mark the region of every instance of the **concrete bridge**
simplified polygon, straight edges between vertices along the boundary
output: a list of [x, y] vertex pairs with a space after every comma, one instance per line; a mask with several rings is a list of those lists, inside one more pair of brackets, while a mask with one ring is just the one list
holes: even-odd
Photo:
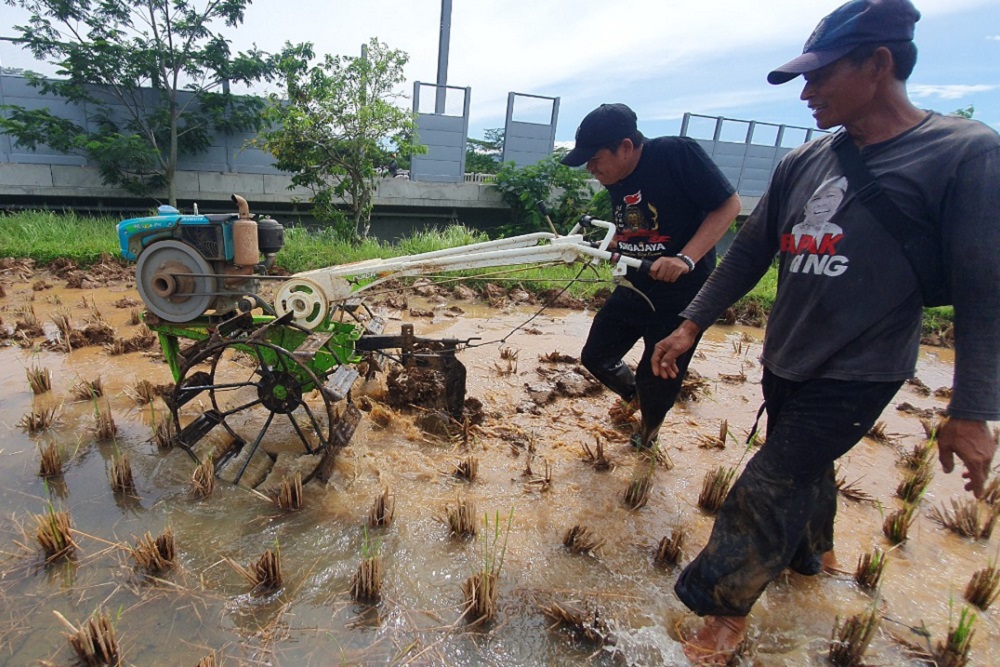
[[[496, 189], [470, 175], [469, 180], [461, 183], [419, 182], [401, 178], [386, 178], [378, 181], [372, 231], [382, 238], [395, 238], [423, 226], [460, 221], [470, 226], [487, 229], [505, 224], [510, 219], [510, 210]], [[82, 165], [0, 163], [0, 209], [67, 209], [122, 217], [149, 211], [157, 202], [103, 184], [96, 168]], [[237, 192], [247, 198], [253, 211], [259, 214], [267, 213], [282, 221], [311, 222], [310, 190], [303, 188], [289, 189], [290, 177], [282, 174], [256, 174], [197, 171], [180, 171], [176, 178], [179, 207], [188, 213], [196, 203], [201, 213], [232, 211], [230, 195]], [[760, 198], [744, 195], [744, 216]], [[591, 181], [595, 192], [601, 186], [595, 181]]]
[[[433, 128], [420, 133], [430, 150], [409, 178], [381, 179], [374, 202], [373, 232], [389, 240], [421, 227], [458, 221], [485, 229], [505, 224], [510, 218], [510, 208], [501, 201], [500, 193], [475, 175], [464, 174], [469, 89], [455, 89], [464, 95], [464, 111], [462, 116], [421, 113], [422, 122]], [[189, 212], [196, 203], [202, 213], [232, 211], [231, 193], [245, 196], [254, 210], [290, 222], [310, 222], [310, 190], [290, 187], [290, 176], [275, 169], [272, 156], [249, 144], [250, 135], [217, 135], [206, 152], [182, 159], [175, 181], [180, 208]], [[61, 154], [44, 145], [34, 152], [17, 146], [10, 136], [0, 133], [0, 210], [39, 208], [70, 209], [122, 217], [147, 212], [158, 203], [154, 198], [141, 198], [103, 184], [97, 169], [81, 156]], [[810, 139], [816, 130], [685, 113], [680, 133], [698, 140], [732, 182], [743, 199], [743, 217], [749, 213], [760, 198], [778, 161], [794, 146]], [[514, 118], [515, 93], [508, 102], [507, 140], [527, 150], [515, 154], [519, 164], [552, 153], [559, 98], [544, 98], [554, 105], [547, 123], [517, 122]], [[40, 96], [22, 77], [0, 75], [0, 102], [33, 108], [46, 108], [83, 126], [93, 122], [85, 106]], [[415, 86], [415, 112], [420, 85]], [[436, 128], [441, 123], [449, 123], [456, 127]]]

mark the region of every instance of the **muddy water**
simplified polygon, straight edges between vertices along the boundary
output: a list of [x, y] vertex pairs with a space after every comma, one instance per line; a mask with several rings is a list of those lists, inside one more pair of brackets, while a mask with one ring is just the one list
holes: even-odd
[[[412, 414], [399, 413], [383, 428], [364, 418], [328, 486], [307, 484], [304, 509], [288, 513], [247, 490], [221, 484], [209, 499], [196, 499], [190, 491], [191, 460], [181, 451], [160, 452], [150, 440], [153, 407], [137, 405], [129, 393], [138, 379], [169, 382], [167, 366], [146, 352], [112, 356], [97, 347], [65, 353], [14, 347], [0, 349], [0, 573], [0, 664], [71, 663], [72, 656], [54, 611], [79, 622], [100, 607], [113, 613], [126, 663], [140, 665], [192, 665], [214, 651], [220, 665], [441, 664], [539, 665], [543, 664], [684, 665], [676, 631], [693, 623], [671, 592], [677, 572], [653, 563], [656, 544], [678, 526], [687, 530], [685, 561], [706, 541], [713, 518], [696, 507], [703, 475], [717, 466], [746, 463], [742, 443], [759, 403], [759, 331], [720, 327], [710, 331], [693, 366], [707, 381], [700, 397], [674, 408], [661, 435], [673, 466], [658, 464], [648, 505], [630, 511], [621, 500], [640, 458], [627, 446], [627, 434], [608, 425], [609, 394], [556, 398], [533, 413], [526, 384], [538, 391], [544, 373], [573, 367], [539, 361], [549, 351], [577, 355], [591, 320], [587, 312], [546, 311], [518, 333], [510, 332], [536, 312], [531, 307], [500, 311], [460, 302], [465, 315], [416, 319], [417, 334], [480, 339], [460, 356], [469, 368], [469, 394], [483, 401], [487, 418], [467, 445], [444, 442], [415, 428]], [[971, 575], [997, 556], [996, 541], [975, 542], [950, 534], [929, 518], [929, 510], [962, 496], [960, 476], [937, 471], [906, 544], [892, 551], [878, 606], [888, 618], [869, 650], [868, 663], [884, 665], [913, 664], [890, 635], [923, 642], [906, 627], [925, 625], [936, 642], [963, 605], [962, 592]], [[823, 665], [834, 618], [860, 613], [874, 603], [848, 575], [807, 578], [791, 574], [772, 585], [751, 616], [751, 629], [761, 635], [757, 665]], [[875, 545], [889, 548], [881, 532], [882, 516], [900, 506], [894, 492], [903, 474], [896, 457], [924, 439], [919, 419], [890, 407], [883, 417], [893, 442], [864, 441], [842, 461], [841, 475], [878, 500], [876, 504], [841, 500], [836, 549], [846, 570]], [[463, 583], [482, 560], [482, 541], [451, 538], [442, 520], [462, 497], [475, 501], [480, 517], [511, 519], [495, 622], [471, 628], [461, 620]], [[30, 301], [52, 336], [49, 313], [65, 310], [80, 327], [95, 308], [126, 337], [133, 333], [126, 310], [113, 303], [136, 292], [125, 288], [31, 290], [29, 283], [7, 281], [0, 317], [10, 327], [17, 308]], [[395, 519], [389, 527], [370, 531], [384, 557], [384, 599], [377, 607], [354, 604], [348, 593], [364, 545], [364, 527], [372, 500], [387, 486], [396, 497]], [[75, 561], [45, 566], [34, 538], [34, 517], [50, 502], [71, 514], [79, 551]], [[179, 565], [157, 582], [137, 575], [125, 548], [147, 531], [156, 536], [169, 526], [175, 532]], [[611, 624], [616, 643], [601, 649], [556, 626], [540, 610], [553, 602], [596, 610]], [[285, 584], [272, 596], [254, 596], [226, 559], [248, 566], [278, 544]], [[118, 432], [114, 441], [98, 442], [92, 432], [95, 405], [70, 398], [73, 383], [101, 376]], [[1000, 632], [990, 614], [978, 614], [971, 664], [990, 665], [1000, 662]], [[137, 487], [134, 498], [113, 494], [107, 478], [115, 448], [130, 456]], [[46, 486], [38, 476], [38, 448], [51, 440], [64, 447], [63, 480]], [[918, 375], [932, 390], [949, 383], [950, 359], [946, 351], [925, 350]], [[573, 525], [587, 526], [604, 545], [589, 555], [570, 553], [561, 542]], [[29, 435], [16, 425], [27, 412], [57, 405], [59, 423], [41, 434]], [[36, 398], [24, 377], [32, 365], [52, 370], [53, 390]], [[944, 402], [907, 386], [893, 403], [934, 409]], [[595, 448], [599, 436], [613, 469], [598, 472], [583, 460], [583, 443]], [[480, 475], [470, 484], [450, 475], [457, 462], [470, 455], [478, 458]], [[734, 436], [723, 450], [699, 447], [727, 419]], [[503, 346], [517, 352], [516, 365], [499, 354]], [[542, 481], [548, 463], [552, 480]]]

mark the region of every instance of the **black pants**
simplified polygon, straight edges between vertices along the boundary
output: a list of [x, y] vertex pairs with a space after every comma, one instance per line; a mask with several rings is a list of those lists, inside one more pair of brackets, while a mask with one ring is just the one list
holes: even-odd
[[868, 432], [903, 382], [862, 382], [819, 379], [802, 382], [786, 381], [765, 370], [762, 382], [768, 419], [767, 438], [761, 450], [752, 458], [726, 498], [716, 518], [708, 544], [680, 575], [674, 589], [682, 602], [699, 615], [746, 616], [769, 583], [788, 566], [806, 572], [819, 555], [833, 548], [833, 524], [838, 504], [833, 462], [853, 447]]
[[[655, 438], [668, 410], [672, 407], [680, 391], [685, 373], [698, 343], [676, 361], [680, 370], [677, 378], [669, 380], [662, 379], [652, 374], [651, 359], [655, 344], [672, 332], [682, 321], [678, 313], [684, 306], [667, 303], [657, 303], [655, 313], [643, 298], [630, 289], [618, 287], [595, 317], [581, 355], [582, 364], [608, 388], [627, 401], [638, 395], [642, 421], [642, 437], [644, 446]], [[635, 374], [622, 360], [640, 338], [644, 341], [644, 351]]]

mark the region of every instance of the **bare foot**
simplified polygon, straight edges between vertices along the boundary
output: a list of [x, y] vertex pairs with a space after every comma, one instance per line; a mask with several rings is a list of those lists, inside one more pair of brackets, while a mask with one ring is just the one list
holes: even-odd
[[706, 616], [702, 627], [691, 640], [684, 642], [683, 650], [685, 655], [694, 665], [725, 665], [729, 657], [744, 638], [747, 621], [746, 617], [736, 617]]

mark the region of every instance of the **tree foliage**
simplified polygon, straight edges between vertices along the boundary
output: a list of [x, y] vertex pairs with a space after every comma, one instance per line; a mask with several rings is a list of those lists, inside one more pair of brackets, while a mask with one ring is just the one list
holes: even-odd
[[250, 83], [269, 78], [274, 69], [271, 57], [255, 49], [233, 55], [226, 37], [212, 27], [221, 23], [227, 29], [237, 29], [251, 0], [4, 0], [32, 13], [27, 25], [15, 26], [18, 42], [38, 59], [58, 66], [56, 80], [29, 73], [29, 83], [45, 95], [58, 95], [75, 104], [85, 105], [89, 121], [85, 127], [43, 109], [32, 110], [11, 106], [4, 107], [6, 118], [0, 117], [0, 127], [12, 136], [18, 145], [33, 149], [44, 143], [61, 152], [83, 155], [98, 166], [105, 182], [144, 196], [165, 186], [170, 203], [176, 204], [174, 180], [179, 155], [200, 153], [209, 147], [213, 131], [234, 132], [260, 129], [263, 99], [229, 94], [229, 82]]
[[406, 80], [403, 70], [409, 56], [372, 37], [362, 57], [326, 55], [318, 64], [310, 65], [315, 56], [309, 44], [281, 60], [279, 66], [285, 87], [284, 95], [272, 95], [267, 117], [272, 123], [271, 128], [261, 134], [262, 143], [276, 158], [278, 167], [293, 174], [293, 184], [313, 189], [314, 214], [322, 218], [335, 221], [339, 215], [338, 204], [345, 203], [351, 214], [349, 235], [365, 239], [369, 231], [377, 178], [376, 168], [386, 162], [387, 141], [403, 161], [422, 149], [410, 141], [416, 128], [413, 114], [396, 105], [396, 101], [405, 97], [397, 91]]
[[465, 168], [467, 172], [475, 173], [494, 174], [499, 170], [502, 160], [505, 132], [503, 128], [484, 129], [484, 139], [467, 138], [466, 157]]
[[547, 230], [547, 224], [538, 209], [537, 202], [543, 201], [549, 209], [552, 222], [564, 233], [587, 208], [593, 196], [593, 191], [588, 182], [589, 176], [585, 171], [568, 167], [560, 163], [561, 154], [557, 153], [529, 166], [519, 167], [512, 163], [503, 163], [492, 186], [500, 191], [503, 199], [512, 208], [512, 222], [502, 230], [505, 234]]

